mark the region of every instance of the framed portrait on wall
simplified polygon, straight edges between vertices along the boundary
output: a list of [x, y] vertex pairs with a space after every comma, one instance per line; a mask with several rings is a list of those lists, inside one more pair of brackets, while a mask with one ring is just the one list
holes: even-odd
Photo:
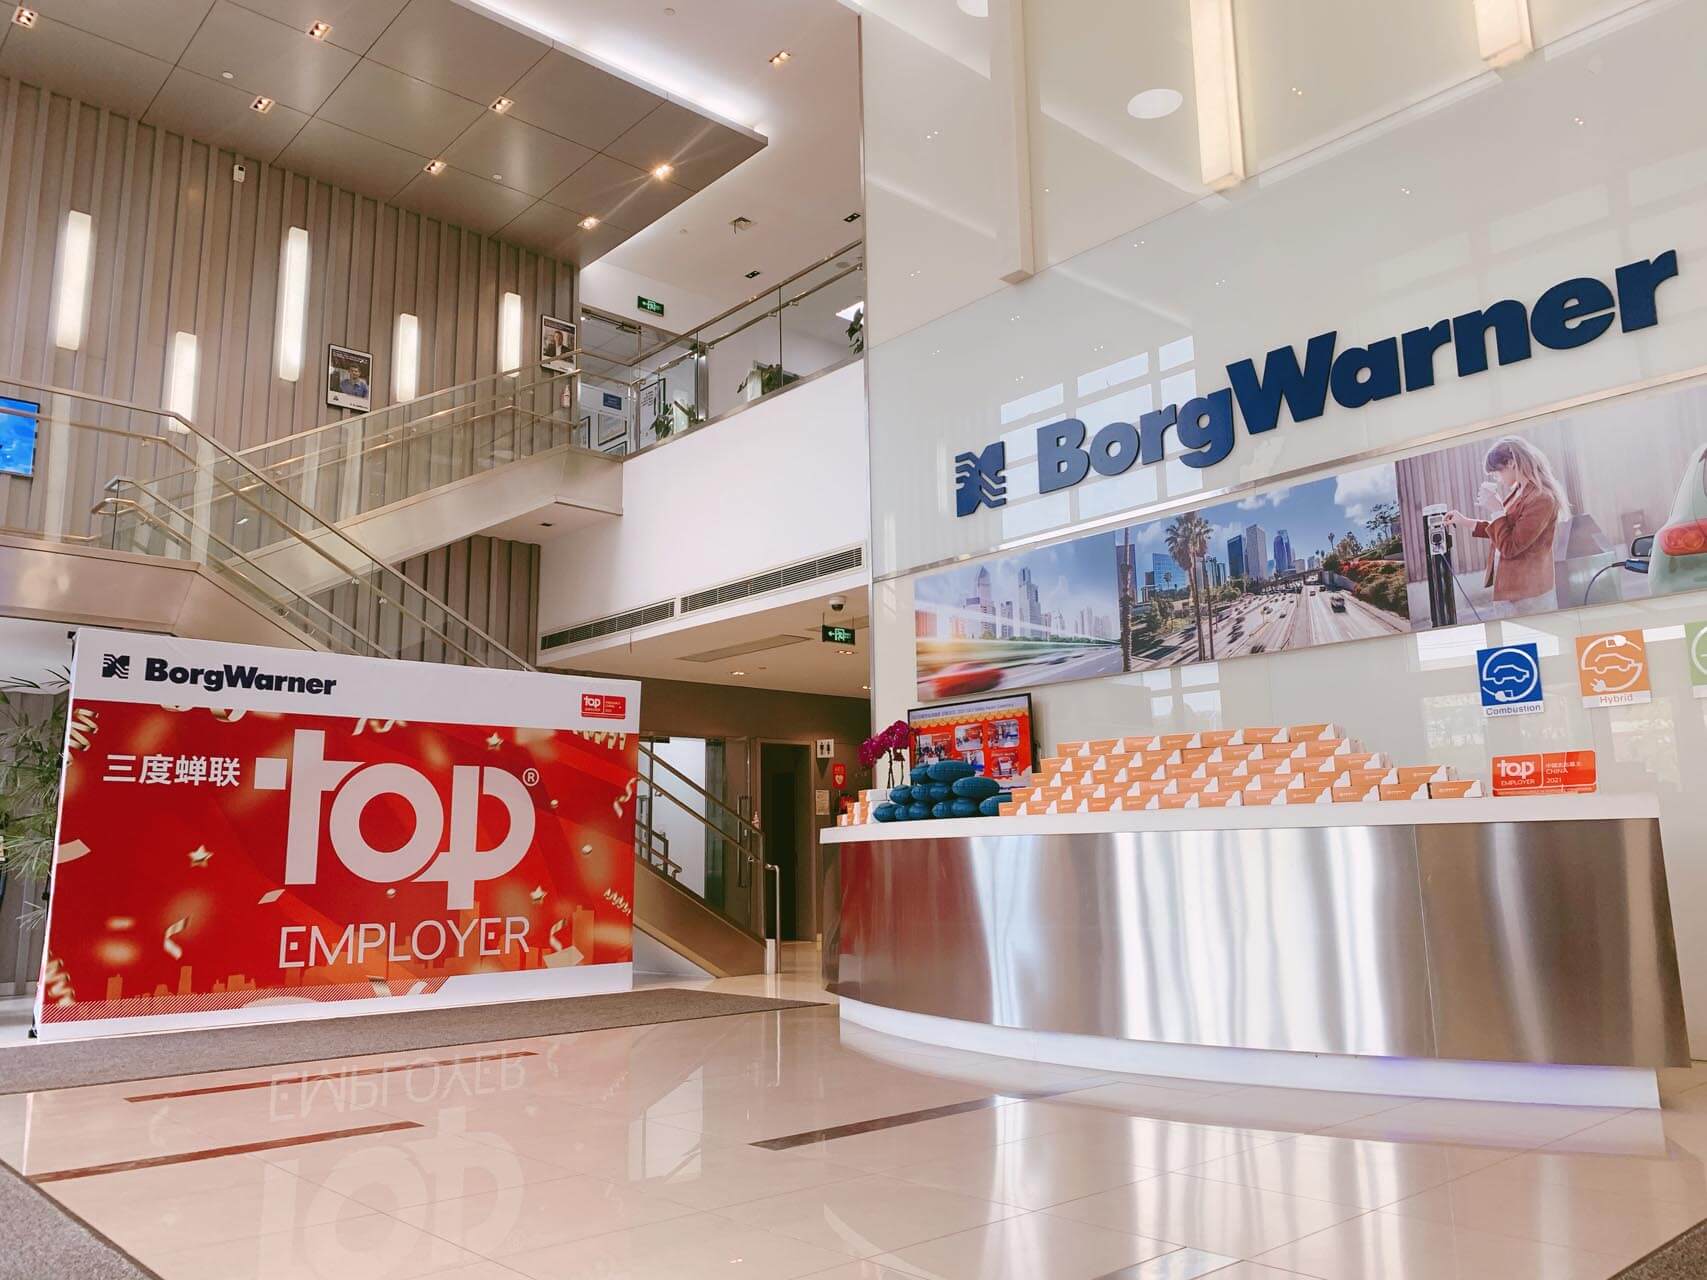
[[334, 345], [328, 346], [326, 397], [326, 403], [330, 406], [366, 412], [372, 408], [372, 354]]
[[641, 387], [638, 394], [639, 422], [640, 430], [644, 433], [650, 431], [663, 409], [663, 379], [657, 379]]
[[614, 452], [626, 448], [627, 436], [627, 421], [625, 416], [619, 412], [601, 408], [594, 415], [596, 430], [596, 447], [603, 452]]
[[573, 374], [578, 372], [574, 357], [576, 342], [576, 327], [574, 323], [547, 316], [541, 316], [540, 347], [540, 362], [542, 366], [555, 372]]

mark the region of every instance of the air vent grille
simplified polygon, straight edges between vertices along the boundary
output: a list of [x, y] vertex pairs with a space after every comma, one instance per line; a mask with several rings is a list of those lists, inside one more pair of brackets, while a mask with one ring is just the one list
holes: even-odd
[[685, 614], [737, 601], [859, 568], [863, 563], [863, 547], [856, 546], [839, 552], [774, 569], [740, 580], [686, 595], [681, 599], [681, 612]]
[[542, 650], [577, 643], [671, 619], [676, 614], [675, 601], [667, 600], [606, 617], [577, 624], [571, 627], [544, 635], [539, 643]]

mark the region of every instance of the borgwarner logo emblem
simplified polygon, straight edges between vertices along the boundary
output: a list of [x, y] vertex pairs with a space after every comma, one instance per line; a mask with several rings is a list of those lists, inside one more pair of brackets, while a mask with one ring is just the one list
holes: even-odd
[[130, 674], [130, 659], [129, 655], [104, 654], [102, 658], [100, 672], [102, 678], [128, 679]]
[[956, 459], [956, 502], [957, 516], [966, 517], [982, 506], [996, 509], [1006, 504], [1005, 443], [998, 440], [980, 452], [967, 452], [959, 454]]
[[[254, 787], [258, 790], [289, 790], [285, 875], [287, 884], [313, 884], [317, 881], [322, 797], [333, 792], [328, 827], [333, 852], [351, 873], [370, 882], [390, 884], [410, 879], [445, 883], [449, 911], [472, 909], [476, 883], [501, 877], [513, 869], [532, 846], [536, 815], [524, 783], [506, 769], [459, 764], [452, 768], [449, 814], [432, 780], [418, 769], [396, 762], [369, 764], [325, 758], [325, 731], [297, 730], [290, 759], [263, 756], [255, 761]], [[369, 803], [382, 796], [400, 798], [413, 812], [414, 832], [399, 849], [384, 851], [374, 848], [362, 832], [362, 816]], [[477, 815], [483, 798], [495, 799], [507, 810], [508, 831], [490, 850], [478, 848]]]

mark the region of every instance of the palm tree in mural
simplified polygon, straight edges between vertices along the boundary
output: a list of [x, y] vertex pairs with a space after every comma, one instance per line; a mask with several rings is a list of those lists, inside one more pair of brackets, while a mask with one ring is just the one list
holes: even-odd
[[1207, 554], [1211, 532], [1209, 524], [1197, 512], [1189, 512], [1171, 521], [1166, 531], [1166, 544], [1171, 555], [1187, 573], [1199, 658], [1213, 659], [1213, 612], [1209, 613], [1209, 626], [1205, 626], [1203, 591], [1200, 584], [1204, 558]]

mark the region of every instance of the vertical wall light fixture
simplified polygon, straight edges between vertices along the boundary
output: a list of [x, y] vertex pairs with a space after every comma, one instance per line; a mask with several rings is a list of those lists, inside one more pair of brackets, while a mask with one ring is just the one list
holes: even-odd
[[1244, 154], [1232, 0], [1189, 0], [1196, 103], [1203, 183], [1214, 191], [1235, 186], [1246, 177]]
[[[178, 330], [173, 336], [168, 369], [167, 408], [192, 424], [195, 419], [198, 372], [198, 340], [195, 334]], [[178, 423], [169, 421], [168, 426], [178, 429]]]
[[1499, 68], [1523, 58], [1535, 49], [1530, 17], [1529, 0], [1473, 0], [1480, 56], [1490, 67]]
[[58, 347], [75, 351], [80, 349], [84, 331], [92, 250], [92, 223], [89, 213], [72, 210], [67, 212], [60, 240], [54, 326], [55, 342]]
[[419, 358], [420, 358], [418, 317], [410, 313], [399, 313], [396, 320], [392, 354], [393, 366], [393, 402], [398, 403], [415, 398], [418, 394]]
[[309, 241], [306, 229], [293, 226], [288, 229], [281, 251], [277, 323], [277, 374], [284, 381], [296, 382], [302, 371], [309, 262]]
[[522, 311], [520, 295], [514, 292], [505, 292], [501, 299], [499, 315], [498, 356], [499, 372], [518, 371], [522, 362]]

